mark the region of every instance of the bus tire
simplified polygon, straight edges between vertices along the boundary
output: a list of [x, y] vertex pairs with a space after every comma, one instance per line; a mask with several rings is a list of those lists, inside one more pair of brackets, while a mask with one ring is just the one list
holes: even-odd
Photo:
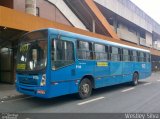
[[79, 85], [78, 90], [78, 98], [83, 99], [90, 97], [90, 96], [92, 92], [92, 85], [91, 81], [87, 78], [86, 78], [82, 79], [82, 80]]
[[138, 73], [135, 72], [133, 75], [132, 82], [133, 87], [134, 86], [138, 85], [139, 76]]

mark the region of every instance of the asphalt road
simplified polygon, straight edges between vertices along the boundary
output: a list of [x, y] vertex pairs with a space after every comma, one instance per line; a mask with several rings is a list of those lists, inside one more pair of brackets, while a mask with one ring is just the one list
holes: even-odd
[[19, 98], [17, 99], [1, 102], [0, 103], [0, 112], [29, 113], [131, 113], [149, 113], [147, 112], [154, 113], [160, 113], [160, 72], [158, 73], [153, 73], [151, 77], [145, 80], [140, 81], [139, 85], [134, 87], [131, 86], [127, 84], [118, 85], [94, 90], [92, 95], [90, 98], [83, 100], [79, 100], [74, 96], [76, 95], [71, 95], [63, 96], [51, 99], [43, 99], [32, 97]]

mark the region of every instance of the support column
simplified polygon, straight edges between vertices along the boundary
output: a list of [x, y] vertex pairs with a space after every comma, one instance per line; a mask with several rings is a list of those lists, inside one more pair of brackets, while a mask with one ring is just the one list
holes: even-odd
[[92, 32], [95, 33], [95, 21], [96, 20], [92, 19]]
[[86, 3], [91, 10], [96, 16], [100, 22], [101, 22], [104, 27], [108, 32], [111, 36], [111, 37], [115, 39], [120, 40], [118, 36], [115, 32], [111, 27], [110, 25], [104, 16], [101, 12], [96, 5], [93, 0], [85, 0]]
[[140, 36], [140, 32], [137, 31], [137, 35], [138, 39], [137, 45], [141, 45]]
[[114, 30], [116, 33], [117, 35], [117, 30], [118, 24], [117, 17], [118, 16], [114, 15], [113, 22]]

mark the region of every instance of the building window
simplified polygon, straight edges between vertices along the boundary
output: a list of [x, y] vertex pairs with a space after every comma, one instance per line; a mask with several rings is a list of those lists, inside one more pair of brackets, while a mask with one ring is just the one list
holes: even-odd
[[145, 32], [140, 32], [140, 37], [146, 39], [146, 36]]
[[40, 11], [39, 7], [36, 7], [36, 16], [40, 16]]
[[128, 31], [135, 34], [136, 32], [134, 29], [134, 28], [128, 26]]

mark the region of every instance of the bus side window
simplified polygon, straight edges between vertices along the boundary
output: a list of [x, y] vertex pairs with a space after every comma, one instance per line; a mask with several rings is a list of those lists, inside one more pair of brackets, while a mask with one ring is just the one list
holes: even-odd
[[111, 47], [112, 52], [111, 53], [111, 60], [114, 61], [120, 61], [120, 59], [119, 48], [115, 47]]
[[104, 45], [98, 44], [94, 44], [95, 58], [97, 60], [108, 60], [108, 55], [107, 50], [108, 52], [108, 47]]
[[136, 62], [137, 60], [138, 62], [138, 52], [136, 51], [132, 51], [132, 55], [131, 58], [132, 56], [132, 61]]
[[143, 53], [144, 56], [143, 59], [144, 62], [147, 62], [146, 57], [146, 53]]
[[146, 62], [150, 62], [150, 54], [148, 53], [146, 53]]
[[137, 61], [140, 62], [140, 52], [137, 51]]
[[109, 47], [107, 46], [105, 46], [105, 50], [107, 57], [106, 61], [107, 60], [109, 60]]
[[149, 62], [151, 62], [151, 54], [149, 54]]
[[51, 46], [52, 44], [51, 51], [51, 58], [52, 62], [56, 59], [55, 56], [56, 58], [55, 52], [56, 54], [55, 50], [56, 46], [56, 42], [53, 38], [52, 41]]
[[108, 60], [112, 60], [111, 59], [112, 47], [110, 45], [108, 48]]
[[144, 62], [144, 53], [143, 52], [139, 52], [139, 60], [140, 62]]
[[52, 60], [51, 58], [52, 62], [52, 69], [55, 70], [62, 67], [72, 64], [74, 61], [74, 46], [73, 42], [69, 41], [59, 40], [53, 40], [52, 43], [52, 49], [51, 53], [52, 57], [51, 55]]
[[131, 50], [129, 50], [129, 57], [130, 61], [133, 61], [133, 51]]
[[129, 51], [128, 49], [123, 49], [123, 61], [129, 61], [130, 60]]
[[122, 48], [118, 48], [118, 52], [120, 59], [120, 61], [123, 61], [123, 52]]
[[88, 60], [93, 59], [92, 47], [92, 43], [86, 42], [87, 41], [82, 41], [78, 40], [77, 43], [77, 49], [78, 59], [90, 59]]

